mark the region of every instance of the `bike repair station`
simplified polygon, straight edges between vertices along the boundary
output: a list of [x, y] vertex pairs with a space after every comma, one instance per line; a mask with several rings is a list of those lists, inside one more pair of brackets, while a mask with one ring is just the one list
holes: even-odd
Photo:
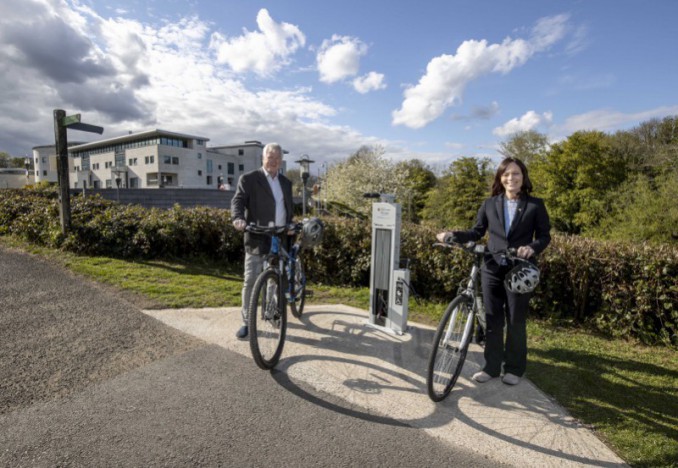
[[401, 208], [400, 204], [396, 203], [394, 195], [386, 194], [371, 193], [365, 194], [365, 198], [377, 198], [381, 200], [372, 204], [372, 235], [370, 285], [370, 313], [368, 321], [368, 325], [393, 334], [402, 335], [407, 329], [410, 271], [406, 268], [400, 268], [400, 250]]

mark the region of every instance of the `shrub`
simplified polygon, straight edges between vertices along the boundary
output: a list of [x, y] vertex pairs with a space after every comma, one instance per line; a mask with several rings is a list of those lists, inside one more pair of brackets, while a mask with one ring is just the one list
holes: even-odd
[[[542, 281], [533, 299], [532, 310], [541, 318], [571, 322], [614, 336], [635, 337], [648, 344], [678, 345], [678, 248], [671, 245], [642, 245], [608, 241], [597, 241], [576, 236], [554, 235], [552, 243], [540, 258]], [[66, 237], [61, 235], [56, 192], [53, 188], [40, 187], [36, 190], [0, 190], [0, 235], [14, 235], [34, 243], [84, 254], [132, 258], [172, 258], [205, 257], [234, 264], [241, 264], [243, 256], [242, 234], [233, 228], [228, 210], [202, 207], [195, 208], [149, 209], [131, 205], [122, 205], [93, 196], [72, 198], [72, 228]], [[306, 271], [312, 281], [329, 285], [369, 286], [371, 246], [371, 223], [367, 220], [340, 218], [326, 218], [323, 244], [305, 254]], [[412, 284], [420, 295], [429, 299], [450, 300], [467, 274], [472, 261], [471, 257], [458, 249], [448, 250], [433, 248], [436, 230], [429, 226], [403, 223], [401, 234], [401, 259], [408, 259]]]

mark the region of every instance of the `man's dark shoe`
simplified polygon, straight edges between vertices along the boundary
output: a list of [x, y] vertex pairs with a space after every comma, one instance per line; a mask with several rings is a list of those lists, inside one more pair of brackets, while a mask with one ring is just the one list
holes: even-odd
[[248, 328], [246, 325], [242, 325], [238, 331], [237, 330], [236, 337], [239, 339], [243, 339], [247, 337], [248, 335]]

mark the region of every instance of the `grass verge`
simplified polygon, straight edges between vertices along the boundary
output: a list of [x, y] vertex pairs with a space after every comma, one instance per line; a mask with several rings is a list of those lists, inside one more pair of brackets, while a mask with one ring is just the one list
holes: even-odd
[[[552, 396], [575, 417], [593, 430], [621, 457], [633, 466], [678, 466], [678, 351], [669, 348], [648, 347], [621, 340], [612, 340], [570, 327], [562, 328], [543, 322], [532, 321], [529, 325], [529, 354], [528, 376], [539, 388]], [[203, 260], [185, 261], [130, 261], [101, 257], [84, 257], [34, 246], [6, 237], [0, 237], [0, 245], [30, 252], [125, 293], [144, 298], [158, 308], [240, 306], [241, 266], [226, 266]], [[367, 309], [369, 300], [368, 288], [343, 288], [312, 284], [313, 303], [340, 303]], [[435, 325], [444, 308], [443, 304], [410, 301], [410, 321]]]

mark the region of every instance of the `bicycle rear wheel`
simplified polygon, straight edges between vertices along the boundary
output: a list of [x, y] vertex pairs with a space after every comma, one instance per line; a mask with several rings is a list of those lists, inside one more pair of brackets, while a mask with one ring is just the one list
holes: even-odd
[[435, 402], [439, 402], [449, 395], [461, 372], [472, 336], [474, 318], [473, 301], [465, 296], [457, 296], [448, 306], [435, 333], [427, 370], [427, 389], [429, 397]]
[[256, 364], [262, 369], [267, 370], [273, 368], [279, 360], [283, 349], [286, 330], [286, 308], [280, 277], [275, 270], [265, 270], [257, 279], [253, 288], [248, 319], [250, 348]]
[[299, 318], [301, 317], [305, 303], [306, 295], [306, 279], [302, 262], [299, 258], [296, 258], [295, 263], [294, 290], [296, 295], [295, 299], [289, 302], [291, 311], [294, 317]]

